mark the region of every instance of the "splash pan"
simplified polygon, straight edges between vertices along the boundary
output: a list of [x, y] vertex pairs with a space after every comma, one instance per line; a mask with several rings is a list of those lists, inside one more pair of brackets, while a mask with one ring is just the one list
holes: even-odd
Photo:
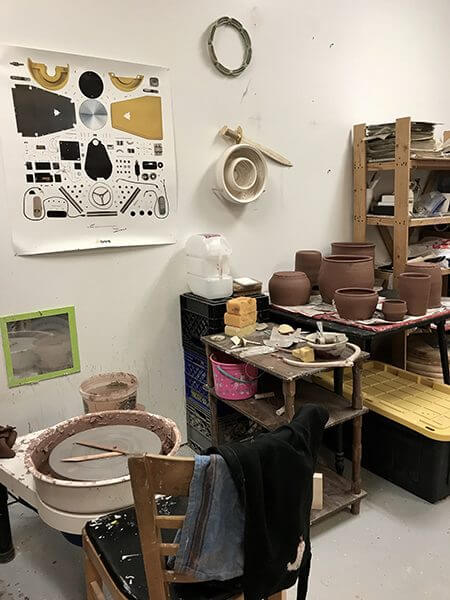
[[[107, 513], [133, 504], [130, 480], [125, 460], [116, 458], [91, 461], [91, 465], [97, 463], [95, 468], [87, 467], [88, 463], [83, 463], [89, 475], [82, 475], [78, 469], [70, 478], [70, 472], [59, 467], [72, 464], [57, 461], [61, 448], [70, 447], [70, 455], [75, 456], [102, 452], [97, 450], [76, 446], [70, 442], [70, 437], [74, 440], [90, 441], [112, 446], [114, 441], [124, 450], [140, 453], [160, 451], [163, 455], [174, 455], [179, 449], [181, 438], [179, 430], [174, 422], [164, 417], [140, 411], [122, 411], [118, 410], [87, 414], [62, 422], [48, 429], [31, 444], [25, 456], [25, 464], [33, 476], [37, 494], [44, 503], [61, 511], [85, 514]], [[125, 446], [123, 434], [128, 428], [144, 430]], [[113, 430], [117, 425], [118, 439], [114, 439]], [[97, 469], [98, 479], [93, 478], [92, 473]], [[140, 438], [140, 444], [136, 444], [136, 438]]]

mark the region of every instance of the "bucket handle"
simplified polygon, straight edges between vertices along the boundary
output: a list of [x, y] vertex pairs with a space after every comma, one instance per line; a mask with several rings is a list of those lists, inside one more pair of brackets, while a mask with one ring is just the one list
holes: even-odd
[[240, 379], [230, 374], [216, 364], [215, 366], [220, 373], [230, 379], [238, 383], [248, 384], [253, 383], [253, 382], [258, 380], [260, 375], [254, 378], [248, 380], [242, 379]]

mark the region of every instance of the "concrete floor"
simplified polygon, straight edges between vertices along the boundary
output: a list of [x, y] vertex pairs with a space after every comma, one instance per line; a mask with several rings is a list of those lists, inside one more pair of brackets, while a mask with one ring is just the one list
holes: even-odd
[[[380, 600], [380, 598], [402, 600], [444, 600], [450, 597], [450, 498], [435, 505], [431, 505], [369, 473], [363, 472], [363, 482], [370, 496], [362, 503], [361, 515], [355, 518], [348, 513], [341, 513], [313, 528], [313, 549], [314, 555], [308, 600]], [[45, 526], [33, 512], [19, 505], [11, 506], [13, 532], [18, 555], [13, 562], [0, 566], [0, 600], [84, 600], [81, 554], [80, 550], [72, 546], [57, 532]], [[288, 600], [295, 600], [295, 590], [290, 590]]]

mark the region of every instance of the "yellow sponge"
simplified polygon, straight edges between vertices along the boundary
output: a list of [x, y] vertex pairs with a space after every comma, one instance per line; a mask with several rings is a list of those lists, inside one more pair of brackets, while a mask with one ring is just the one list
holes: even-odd
[[304, 347], [297, 348], [292, 351], [292, 354], [294, 358], [303, 362], [309, 363], [310, 362], [314, 362], [315, 358], [314, 349], [308, 346], [302, 346]]
[[249, 313], [256, 312], [257, 306], [256, 299], [251, 297], [236, 297], [238, 298], [233, 298], [227, 301], [227, 312], [231, 314], [238, 315], [244, 315]]
[[224, 317], [224, 321], [226, 325], [237, 327], [245, 327], [252, 324], [256, 323], [257, 319], [257, 315], [256, 311], [251, 313], [240, 315], [225, 313]]
[[250, 335], [256, 331], [256, 324], [252, 324], [241, 328], [228, 325], [225, 326], [225, 335], [232, 337], [235, 336], [244, 337]]

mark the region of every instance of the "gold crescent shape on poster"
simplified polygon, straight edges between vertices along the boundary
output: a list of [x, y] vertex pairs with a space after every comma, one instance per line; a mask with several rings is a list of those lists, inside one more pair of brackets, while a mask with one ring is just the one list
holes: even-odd
[[45, 88], [51, 90], [58, 90], [62, 88], [67, 84], [69, 77], [69, 65], [63, 66], [56, 66], [54, 75], [49, 75], [47, 64], [34, 62], [28, 57], [28, 67], [31, 74], [35, 81]]
[[135, 77], [124, 77], [118, 76], [111, 72], [109, 72], [110, 79], [114, 86], [118, 89], [125, 92], [129, 92], [134, 90], [140, 85], [143, 80], [144, 76], [142, 75], [138, 75]]

